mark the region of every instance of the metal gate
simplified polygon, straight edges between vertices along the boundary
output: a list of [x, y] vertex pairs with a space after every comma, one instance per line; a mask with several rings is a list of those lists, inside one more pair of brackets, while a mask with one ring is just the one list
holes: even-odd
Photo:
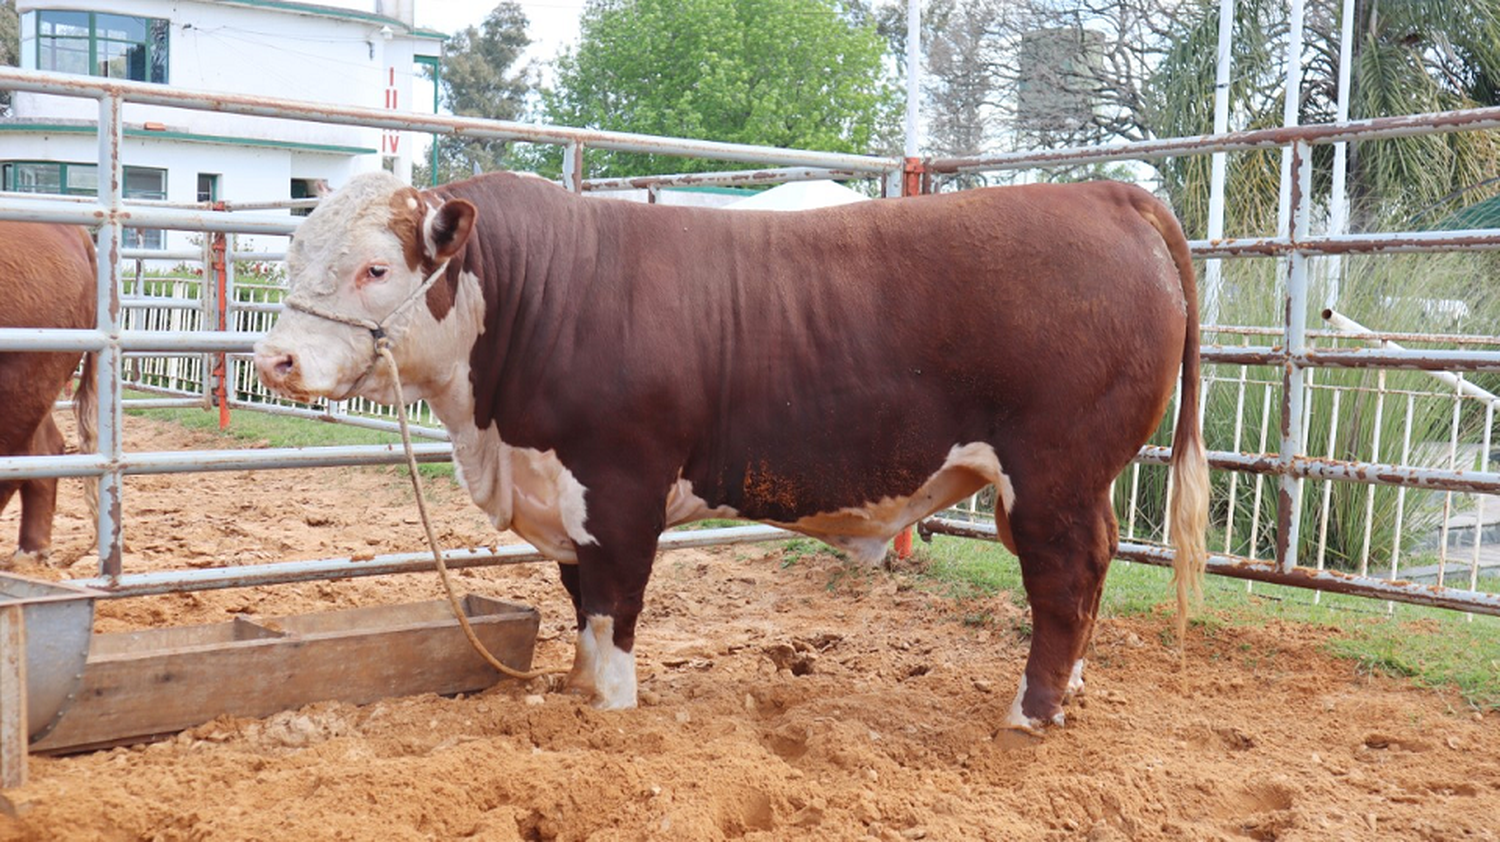
[[[928, 159], [847, 155], [529, 125], [180, 90], [142, 84], [0, 68], [0, 88], [92, 98], [99, 102], [99, 191], [96, 201], [0, 195], [0, 218], [98, 225], [100, 316], [94, 331], [0, 330], [0, 350], [74, 350], [100, 353], [100, 453], [0, 459], [0, 478], [100, 476], [100, 576], [83, 581], [118, 596], [429, 570], [433, 562], [421, 554], [380, 556], [372, 560], [326, 559], [156, 573], [128, 573], [122, 569], [120, 499], [127, 474], [398, 463], [402, 457], [393, 445], [180, 453], [126, 452], [122, 443], [122, 373], [134, 355], [198, 355], [197, 405], [203, 405], [217, 354], [228, 359], [222, 377], [235, 384], [256, 335], [245, 331], [126, 327], [121, 260], [142, 255], [121, 249], [123, 228], [156, 228], [278, 236], [293, 232], [296, 219], [253, 219], [222, 209], [124, 201], [121, 192], [121, 109], [125, 102], [338, 124], [563, 145], [565, 187], [578, 192], [691, 184], [753, 184], [812, 178], [873, 178], [888, 197], [920, 189], [934, 175], [1285, 148], [1284, 232], [1265, 238], [1193, 240], [1194, 256], [1207, 259], [1272, 258], [1280, 261], [1284, 323], [1276, 328], [1204, 325], [1207, 389], [1234, 390], [1240, 405], [1263, 403], [1258, 446], [1244, 453], [1246, 428], [1236, 417], [1232, 442], [1209, 452], [1211, 466], [1225, 472], [1231, 517], [1240, 494], [1261, 498], [1263, 478], [1276, 478], [1272, 560], [1252, 559], [1262, 526], [1256, 522], [1248, 554], [1216, 553], [1208, 561], [1211, 572], [1243, 578], [1500, 615], [1500, 595], [1482, 590], [1483, 495], [1473, 525], [1472, 555], [1462, 571], [1467, 589], [1446, 578], [1451, 518], [1444, 521], [1436, 584], [1403, 579], [1398, 542], [1387, 569], [1364, 560], [1352, 571], [1326, 569], [1318, 542], [1303, 535], [1304, 480], [1396, 487], [1399, 494], [1500, 495], [1500, 477], [1490, 459], [1496, 399], [1449, 375], [1455, 416], [1481, 405], [1484, 421], [1478, 441], [1458, 442], [1457, 423], [1445, 466], [1417, 465], [1409, 442], [1400, 459], [1339, 460], [1306, 453], [1316, 371], [1339, 368], [1404, 369], [1438, 372], [1500, 371], [1500, 338], [1347, 332], [1352, 326], [1329, 313], [1331, 331], [1309, 331], [1309, 275], [1314, 260], [1332, 256], [1497, 248], [1500, 229], [1369, 234], [1315, 233], [1310, 190], [1313, 146], [1436, 132], [1482, 131], [1500, 127], [1500, 108], [1474, 110], [964, 159]], [[593, 181], [583, 177], [585, 147], [752, 162], [769, 169]], [[1166, 534], [1166, 524], [1137, 513], [1134, 492], [1122, 492], [1128, 501], [1121, 557], [1169, 566], [1171, 551], [1153, 538]], [[787, 534], [769, 527], [753, 526], [664, 535], [663, 548], [774, 538]], [[533, 549], [447, 549], [444, 555], [455, 568], [539, 560]], [[924, 530], [993, 538], [994, 528], [956, 514], [923, 523]], [[1127, 490], [1167, 462], [1168, 449], [1148, 445], [1122, 482]], [[417, 445], [419, 459], [441, 461], [451, 453], [439, 430], [427, 431], [438, 441]], [[267, 314], [277, 310], [273, 301], [242, 305], [225, 295], [225, 310]], [[266, 411], [350, 418], [342, 409], [273, 408]], [[1435, 342], [1461, 346], [1456, 350], [1406, 350], [1395, 342]], [[1416, 395], [1394, 389], [1378, 398], [1396, 411]], [[1270, 417], [1278, 418], [1278, 450], [1266, 451]], [[1379, 343], [1379, 348], [1339, 347], [1348, 338]], [[204, 285], [200, 305], [221, 293]], [[1248, 375], [1259, 367], [1279, 376]]]

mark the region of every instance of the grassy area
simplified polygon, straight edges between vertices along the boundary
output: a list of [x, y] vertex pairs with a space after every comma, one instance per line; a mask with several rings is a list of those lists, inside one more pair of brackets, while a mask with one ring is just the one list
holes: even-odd
[[[1275, 620], [1336, 627], [1342, 633], [1328, 642], [1330, 653], [1354, 660], [1364, 669], [1408, 677], [1422, 686], [1455, 686], [1476, 709], [1500, 709], [1500, 617], [1462, 614], [1454, 611], [1257, 583], [1249, 591], [1244, 581], [1210, 575], [1205, 582], [1204, 604], [1194, 620], [1196, 626], [1256, 626]], [[924, 556], [923, 586], [950, 597], [967, 598], [1007, 593], [1019, 604], [1025, 604], [1018, 563], [1001, 545], [937, 535], [930, 546], [917, 547]], [[1171, 570], [1151, 565], [1117, 561], [1112, 563], [1101, 606], [1101, 616], [1128, 616], [1172, 609]], [[1500, 583], [1492, 579], [1481, 583], [1480, 590], [1493, 591]]]
[[[400, 435], [327, 422], [273, 415], [247, 410], [232, 410], [229, 430], [219, 431], [217, 410], [207, 411], [195, 408], [127, 410], [127, 414], [171, 422], [188, 429], [202, 431], [221, 437], [227, 441], [270, 447], [308, 447], [349, 445], [400, 444]], [[423, 477], [453, 477], [453, 466], [448, 463], [419, 465]], [[126, 392], [129, 398], [152, 397], [141, 393]]]

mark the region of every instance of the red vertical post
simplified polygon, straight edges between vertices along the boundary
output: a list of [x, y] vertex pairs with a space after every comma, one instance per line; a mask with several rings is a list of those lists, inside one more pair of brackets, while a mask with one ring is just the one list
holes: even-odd
[[[227, 271], [226, 267], [227, 247], [227, 238], [223, 232], [215, 232], [212, 238], [212, 271], [216, 292], [217, 330], [223, 332], [227, 330]], [[222, 432], [230, 427], [230, 413], [227, 392], [227, 358], [225, 353], [219, 352], [216, 356], [216, 361], [213, 373], [215, 380], [215, 400], [219, 409], [219, 426]], [[214, 202], [213, 209], [217, 211], [225, 210], [224, 202]]]
[[[915, 157], [907, 157], [903, 159], [902, 180], [902, 197], [916, 196], [926, 192], [925, 169], [922, 159]], [[913, 527], [906, 527], [893, 539], [893, 551], [897, 558], [903, 561], [909, 558], [913, 552]]]

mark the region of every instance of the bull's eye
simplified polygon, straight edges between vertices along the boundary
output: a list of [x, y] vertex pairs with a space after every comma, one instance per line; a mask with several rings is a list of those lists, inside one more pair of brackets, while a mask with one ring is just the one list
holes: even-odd
[[389, 265], [378, 263], [371, 263], [363, 267], [356, 281], [358, 286], [362, 287], [370, 284], [383, 282], [388, 276], [390, 271]]

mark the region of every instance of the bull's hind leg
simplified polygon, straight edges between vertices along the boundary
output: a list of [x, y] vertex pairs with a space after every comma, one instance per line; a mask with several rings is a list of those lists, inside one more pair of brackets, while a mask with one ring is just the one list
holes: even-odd
[[1062, 703], [1082, 686], [1082, 659], [1092, 631], [1108, 566], [1116, 548], [1116, 528], [1110, 501], [1103, 495], [1093, 502], [1063, 506], [1025, 505], [1022, 498], [1010, 513], [1010, 522], [1021, 564], [1022, 576], [1032, 611], [1032, 644], [1021, 685], [1004, 725], [1037, 734], [1046, 726], [1063, 724]]

